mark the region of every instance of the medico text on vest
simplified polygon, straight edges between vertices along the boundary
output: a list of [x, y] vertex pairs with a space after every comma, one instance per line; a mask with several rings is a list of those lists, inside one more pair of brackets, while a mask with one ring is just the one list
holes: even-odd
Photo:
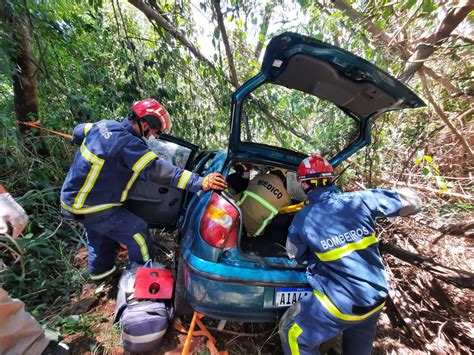
[[280, 190], [269, 183], [268, 181], [259, 179], [257, 183], [257, 185], [261, 185], [263, 186], [271, 192], [279, 199], [281, 199], [283, 195], [281, 191], [280, 193]]

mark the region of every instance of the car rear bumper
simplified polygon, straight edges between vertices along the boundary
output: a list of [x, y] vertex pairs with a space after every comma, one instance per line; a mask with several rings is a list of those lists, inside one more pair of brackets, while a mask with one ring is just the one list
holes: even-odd
[[245, 321], [254, 322], [273, 321], [287, 309], [274, 307], [275, 287], [308, 287], [305, 272], [290, 270], [263, 270], [247, 269], [225, 264], [206, 261], [195, 256], [188, 251], [184, 254], [185, 268], [185, 281], [186, 297], [188, 301], [195, 310], [209, 317], [234, 321]]

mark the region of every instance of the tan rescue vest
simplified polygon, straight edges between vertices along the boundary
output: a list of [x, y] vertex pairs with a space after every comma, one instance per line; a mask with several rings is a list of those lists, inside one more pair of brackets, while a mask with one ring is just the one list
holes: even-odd
[[247, 189], [241, 194], [240, 199], [237, 203], [241, 208], [243, 216], [243, 222], [246, 229], [249, 234], [255, 236], [261, 235], [268, 224], [278, 213], [279, 209], [290, 204], [290, 197], [282, 181], [278, 176], [271, 174], [259, 174], [251, 180]]

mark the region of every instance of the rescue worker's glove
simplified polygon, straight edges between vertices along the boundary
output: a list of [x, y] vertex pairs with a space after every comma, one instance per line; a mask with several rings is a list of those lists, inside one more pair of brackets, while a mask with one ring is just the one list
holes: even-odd
[[227, 188], [227, 183], [224, 178], [220, 173], [210, 173], [204, 177], [202, 184], [202, 188], [205, 192], [211, 189], [214, 190], [223, 190]]
[[26, 225], [28, 221], [28, 217], [25, 212], [23, 208], [17, 203], [9, 193], [0, 193], [0, 234], [8, 234], [16, 238], [20, 235]]

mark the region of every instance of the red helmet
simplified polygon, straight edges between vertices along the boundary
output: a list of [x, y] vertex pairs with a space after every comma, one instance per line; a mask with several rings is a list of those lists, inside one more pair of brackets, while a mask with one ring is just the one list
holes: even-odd
[[301, 162], [297, 170], [297, 180], [300, 182], [307, 180], [311, 180], [324, 179], [332, 180], [334, 177], [334, 171], [332, 165], [324, 158], [318, 155], [312, 155]]
[[172, 125], [170, 116], [166, 109], [156, 100], [152, 99], [146, 99], [137, 102], [132, 105], [132, 110], [138, 118], [148, 123], [149, 126], [153, 129], [157, 129], [161, 132], [166, 133], [170, 133]]

